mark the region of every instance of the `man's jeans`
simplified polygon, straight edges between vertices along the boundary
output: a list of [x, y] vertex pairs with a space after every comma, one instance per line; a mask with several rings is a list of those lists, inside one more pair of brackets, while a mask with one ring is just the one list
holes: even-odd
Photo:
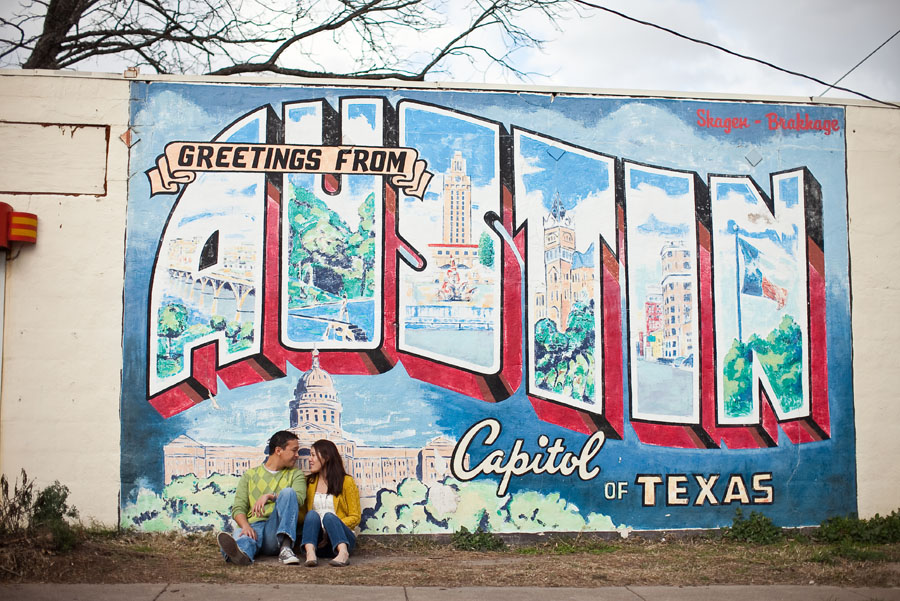
[[301, 545], [311, 544], [317, 548], [320, 532], [323, 527], [327, 533], [333, 554], [337, 556], [337, 546], [342, 543], [347, 544], [348, 553], [353, 550], [356, 538], [352, 530], [347, 527], [334, 513], [325, 513], [321, 520], [319, 513], [312, 509], [305, 516], [301, 538]]
[[245, 535], [236, 538], [237, 546], [252, 560], [259, 553], [266, 555], [274, 555], [278, 554], [282, 541], [285, 536], [289, 538], [292, 544], [296, 539], [299, 506], [296, 491], [289, 487], [280, 491], [277, 496], [273, 512], [268, 519], [255, 522], [250, 525], [257, 534], [257, 540]]

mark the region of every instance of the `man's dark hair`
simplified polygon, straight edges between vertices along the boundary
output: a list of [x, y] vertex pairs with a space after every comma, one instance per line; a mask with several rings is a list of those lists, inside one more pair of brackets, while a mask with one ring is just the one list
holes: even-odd
[[268, 454], [270, 455], [274, 452], [276, 448], [285, 448], [290, 441], [298, 439], [297, 435], [289, 431], [282, 430], [275, 433], [268, 441]]

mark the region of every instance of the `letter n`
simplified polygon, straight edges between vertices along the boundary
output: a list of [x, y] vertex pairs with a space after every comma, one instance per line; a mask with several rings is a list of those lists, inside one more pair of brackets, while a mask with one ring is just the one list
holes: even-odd
[[824, 254], [820, 184], [805, 167], [771, 174], [771, 199], [748, 176], [709, 176], [714, 243], [714, 286], [716, 361], [715, 436], [732, 449], [777, 445], [779, 425], [793, 443], [821, 440], [830, 436], [828, 397]]

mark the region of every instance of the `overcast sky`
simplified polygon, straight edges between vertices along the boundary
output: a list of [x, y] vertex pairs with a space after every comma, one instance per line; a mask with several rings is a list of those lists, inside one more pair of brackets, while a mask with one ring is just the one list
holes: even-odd
[[[584, 8], [584, 17], [573, 16], [557, 22], [560, 31], [535, 17], [529, 29], [551, 40], [542, 52], [526, 50], [516, 54], [520, 68], [548, 75], [532, 78], [533, 83], [543, 85], [674, 91], [732, 92], [772, 95], [819, 96], [826, 87], [629, 21], [611, 14]], [[900, 28], [900, 0], [756, 0], [752, 2], [733, 0], [594, 0], [598, 4], [728, 48], [832, 83]], [[900, 34], [839, 84], [877, 98], [900, 102]], [[458, 62], [452, 72], [454, 79], [466, 81], [515, 81], [494, 68], [484, 75]], [[843, 91], [830, 91], [829, 97], [848, 97]]]
[[[526, 83], [554, 86], [636, 90], [717, 92], [816, 97], [824, 92], [825, 86], [765, 67], [598, 10], [583, 7], [550, 24], [535, 11], [523, 14], [517, 22], [537, 37], [549, 40], [543, 51], [523, 49], [512, 55], [519, 70], [535, 73]], [[592, 0], [598, 4], [727, 48], [833, 83], [900, 28], [900, 0], [620, 0]], [[900, 101], [900, 34], [840, 83], [879, 99]], [[482, 60], [473, 65], [461, 57], [441, 64], [442, 70], [428, 75], [431, 81], [523, 84], [512, 75]], [[331, 60], [333, 50], [348, 50], [346, 42], [329, 49], [327, 39], [317, 38], [313, 50], [325, 68], [343, 68], [342, 61]], [[79, 70], [120, 72], [126, 65], [110, 57], [78, 66]], [[397, 37], [402, 45], [431, 44], [443, 39], [439, 32], [427, 32], [419, 37], [406, 33]], [[471, 1], [447, 0], [440, 10], [459, 14], [469, 9]], [[470, 40], [502, 53], [495, 36]], [[2, 15], [11, 14], [21, 0], [0, 0]], [[850, 97], [843, 91], [830, 91], [830, 97]], [[304, 66], [299, 58], [289, 66]]]

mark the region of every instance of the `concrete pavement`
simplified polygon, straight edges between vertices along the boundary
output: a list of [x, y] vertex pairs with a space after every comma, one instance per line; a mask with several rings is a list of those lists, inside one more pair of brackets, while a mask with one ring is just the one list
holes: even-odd
[[558, 601], [789, 601], [900, 601], [900, 588], [847, 588], [828, 586], [792, 586], [784, 585], [762, 586], [744, 585], [736, 586], [726, 585], [687, 587], [641, 586], [582, 588], [494, 587], [463, 587], [459, 588], [346, 586], [297, 584], [264, 585], [256, 584], [223, 585], [219, 584], [170, 583], [166, 584], [20, 584], [0, 585], [0, 601], [192, 601], [276, 601], [282, 599], [303, 599], [313, 601]]

